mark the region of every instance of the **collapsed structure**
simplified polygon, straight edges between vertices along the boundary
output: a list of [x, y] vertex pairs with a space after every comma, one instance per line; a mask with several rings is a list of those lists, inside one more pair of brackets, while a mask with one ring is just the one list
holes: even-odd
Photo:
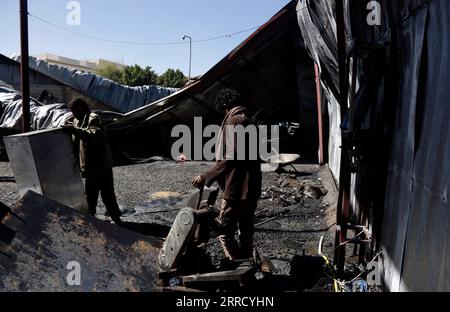
[[165, 155], [170, 155], [170, 148], [177, 138], [171, 138], [171, 130], [176, 125], [186, 125], [193, 129], [194, 117], [201, 117], [205, 127], [211, 124], [220, 124], [222, 117], [215, 108], [215, 99], [221, 88], [234, 88], [243, 94], [246, 105], [252, 113], [257, 115], [263, 123], [274, 124], [296, 125], [296, 130], [282, 138], [281, 152], [291, 152], [300, 153], [304, 161], [317, 162], [318, 138], [318, 126], [316, 92], [314, 78], [314, 64], [308, 55], [298, 25], [295, 12], [296, 1], [292, 1], [282, 9], [207, 72], [185, 88], [165, 98], [126, 114], [116, 122], [107, 126], [117, 150], [125, 151], [137, 157], [151, 156], [156, 151]]
[[[179, 90], [174, 88], [169, 88], [153, 85], [148, 86], [132, 87], [121, 85], [109, 79], [91, 73], [83, 72], [63, 66], [52, 64], [45, 61], [30, 56], [29, 62], [30, 68], [55, 80], [69, 87], [78, 91], [84, 95], [94, 99], [99, 102], [103, 103], [116, 112], [126, 113], [156, 101], [169, 95]], [[13, 60], [20, 63], [20, 56], [14, 56]]]
[[[242, 91], [251, 111], [258, 114], [267, 123], [294, 123], [297, 130], [294, 136], [287, 137], [283, 142], [289, 141], [284, 148], [285, 151], [301, 153], [304, 160], [315, 161], [317, 158], [318, 141], [317, 124], [317, 107], [315, 95], [314, 72], [314, 65], [307, 53], [297, 24], [295, 12], [295, 3], [291, 2], [206, 73], [181, 90], [155, 87], [129, 88], [118, 85], [111, 81], [97, 76], [49, 64], [44, 61], [29, 58], [32, 75], [31, 84], [35, 84], [34, 75], [51, 77], [52, 81], [43, 84], [58, 84], [68, 87], [86, 100], [91, 107], [103, 110], [113, 110], [120, 114], [109, 115], [106, 124], [112, 148], [120, 163], [124, 154], [137, 158], [144, 158], [158, 154], [170, 155], [170, 148], [176, 139], [170, 137], [173, 126], [181, 124], [193, 127], [193, 117], [203, 117], [204, 126], [220, 123], [221, 115], [216, 111], [214, 101], [217, 94], [221, 88], [230, 87]], [[18, 86], [18, 63], [12, 60], [0, 58], [5, 64], [0, 70], [0, 79], [14, 86]], [[14, 66], [14, 76], [10, 73]], [[116, 122], [110, 123], [114, 118]]]
[[[31, 115], [32, 129], [39, 130], [59, 127], [64, 124], [70, 114], [66, 104], [70, 103], [74, 98], [83, 98], [92, 109], [103, 111], [102, 115], [109, 120], [163, 98], [177, 91], [179, 89], [156, 86], [129, 87], [121, 85], [110, 80], [91, 73], [87, 73], [57, 65], [50, 64], [45, 61], [30, 57], [30, 86], [32, 99], [31, 104]], [[20, 131], [20, 123], [22, 106], [19, 92], [20, 80], [20, 57], [16, 56], [13, 59], [0, 55], [0, 113], [0, 128]]]
[[[65, 123], [72, 115], [66, 104], [57, 104], [43, 105], [35, 100], [30, 100], [31, 128], [37, 130], [55, 128], [63, 126]], [[0, 121], [0, 128], [14, 132], [20, 132], [22, 127], [21, 123], [22, 117], [22, 102], [20, 93], [11, 86], [0, 81], [0, 103], [2, 103]]]
[[[448, 58], [448, 40], [450, 4], [444, 0], [367, 1], [321, 0], [295, 0], [290, 3], [203, 76], [187, 87], [168, 96], [115, 117], [107, 126], [111, 137], [113, 150], [139, 156], [167, 153], [172, 142], [170, 131], [174, 125], [185, 124], [192, 127], [193, 117], [200, 116], [209, 123], [217, 123], [220, 117], [214, 108], [214, 97], [223, 86], [246, 91], [246, 101], [252, 111], [261, 113], [269, 123], [300, 123], [301, 129], [293, 144], [282, 148], [301, 153], [304, 159], [327, 162], [340, 188], [337, 217], [335, 265], [343, 272], [347, 245], [353, 245], [362, 263], [378, 260], [383, 283], [390, 291], [427, 291], [450, 290], [449, 206], [448, 191], [450, 172], [447, 157], [450, 151], [449, 130], [446, 118], [450, 66]], [[318, 97], [314, 83], [314, 62], [320, 79]], [[96, 87], [107, 87], [107, 82], [102, 81]], [[83, 90], [93, 96], [89, 86]], [[123, 96], [124, 102], [133, 97]], [[367, 19], [373, 13], [374, 20]]]

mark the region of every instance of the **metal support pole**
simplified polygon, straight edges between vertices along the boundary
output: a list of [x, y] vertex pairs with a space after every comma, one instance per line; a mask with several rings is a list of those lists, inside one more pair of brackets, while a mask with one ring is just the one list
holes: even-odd
[[191, 80], [191, 76], [192, 60], [192, 38], [189, 36], [185, 35], [183, 38], [183, 40], [187, 39], [188, 38], [190, 42], [189, 45], [190, 43], [190, 47], [189, 62], [189, 78], [188, 82], [189, 84]]
[[23, 132], [25, 133], [30, 131], [30, 97], [29, 74], [29, 57], [28, 34], [28, 7], [27, 0], [20, 0], [20, 21], [21, 43], [21, 81], [22, 103], [22, 124]]
[[319, 143], [319, 164], [322, 165], [324, 164], [324, 151], [323, 130], [322, 105], [322, 97], [321, 90], [320, 77], [319, 68], [317, 64], [315, 64], [315, 77], [316, 85], [317, 103], [318, 121]]

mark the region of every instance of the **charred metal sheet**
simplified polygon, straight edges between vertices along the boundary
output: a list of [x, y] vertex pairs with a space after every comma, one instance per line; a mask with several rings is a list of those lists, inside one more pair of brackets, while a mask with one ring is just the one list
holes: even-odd
[[[72, 291], [76, 292], [131, 291], [160, 291], [157, 274], [159, 270], [158, 255], [161, 245], [160, 241], [87, 216], [35, 193], [30, 191], [17, 203], [13, 211], [26, 221], [26, 224], [8, 214], [4, 219], [2, 224], [16, 233], [10, 245], [0, 244], [0, 291]], [[69, 264], [74, 262], [80, 264], [80, 285], [70, 286], [67, 281], [68, 275], [73, 269]]]
[[88, 208], [80, 173], [79, 166], [74, 153], [70, 135], [59, 129], [53, 130], [37, 131], [3, 138], [21, 196], [30, 190], [70, 207], [79, 210], [87, 210]]

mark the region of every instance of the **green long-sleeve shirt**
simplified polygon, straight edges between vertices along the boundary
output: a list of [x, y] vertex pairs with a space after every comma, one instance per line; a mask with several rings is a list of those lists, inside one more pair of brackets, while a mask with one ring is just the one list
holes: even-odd
[[78, 150], [80, 167], [81, 171], [86, 174], [93, 174], [112, 169], [113, 164], [113, 160], [103, 126], [100, 118], [97, 114], [91, 113], [82, 120], [75, 119], [73, 123], [74, 128], [75, 146]]

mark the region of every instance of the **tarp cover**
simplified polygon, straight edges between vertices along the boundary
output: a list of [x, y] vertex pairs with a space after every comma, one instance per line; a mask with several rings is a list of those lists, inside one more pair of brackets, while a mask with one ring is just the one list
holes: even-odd
[[[40, 130], [60, 127], [73, 115], [65, 104], [61, 104], [43, 105], [31, 98], [30, 103], [30, 112], [31, 128], [34, 130]], [[22, 102], [20, 93], [4, 83], [0, 82], [0, 128], [3, 128], [20, 131], [22, 126], [21, 124], [22, 114]]]
[[[131, 87], [122, 85], [100, 76], [90, 73], [88, 73], [58, 65], [51, 64], [46, 61], [31, 57], [29, 59], [29, 67], [58, 81], [108, 106], [121, 113], [126, 113], [156, 101], [169, 95], [177, 91], [177, 88], [167, 88], [155, 85], [135, 87]], [[16, 61], [20, 62], [20, 55], [11, 57]]]
[[[338, 73], [339, 75], [337, 55], [338, 57], [337, 46], [337, 31], [334, 13], [334, 1], [324, 0], [313, 0], [315, 1], [299, 0], [297, 7], [297, 14], [300, 28], [307, 48], [311, 56], [318, 65], [321, 70], [322, 76], [322, 82], [333, 91], [336, 98], [339, 88]], [[348, 7], [348, 1], [344, 0], [346, 31], [346, 41], [347, 51], [351, 50], [353, 46], [353, 39], [349, 22], [350, 21]]]
[[[329, 117], [329, 132], [328, 161], [329, 166], [337, 182], [338, 181], [340, 172], [341, 147], [341, 123], [340, 108], [337, 99], [339, 96], [339, 79], [337, 43], [337, 30], [335, 17], [334, 13], [335, 5], [334, 1], [324, 0], [318, 0], [312, 1], [304, 0], [300, 0], [297, 5], [297, 16], [302, 35], [307, 49], [310, 55], [319, 67], [321, 75], [320, 77], [327, 102]], [[349, 23], [349, 19], [348, 2], [346, 0], [344, 4], [346, 17], [346, 41], [347, 50], [350, 50], [353, 45], [353, 40]]]

